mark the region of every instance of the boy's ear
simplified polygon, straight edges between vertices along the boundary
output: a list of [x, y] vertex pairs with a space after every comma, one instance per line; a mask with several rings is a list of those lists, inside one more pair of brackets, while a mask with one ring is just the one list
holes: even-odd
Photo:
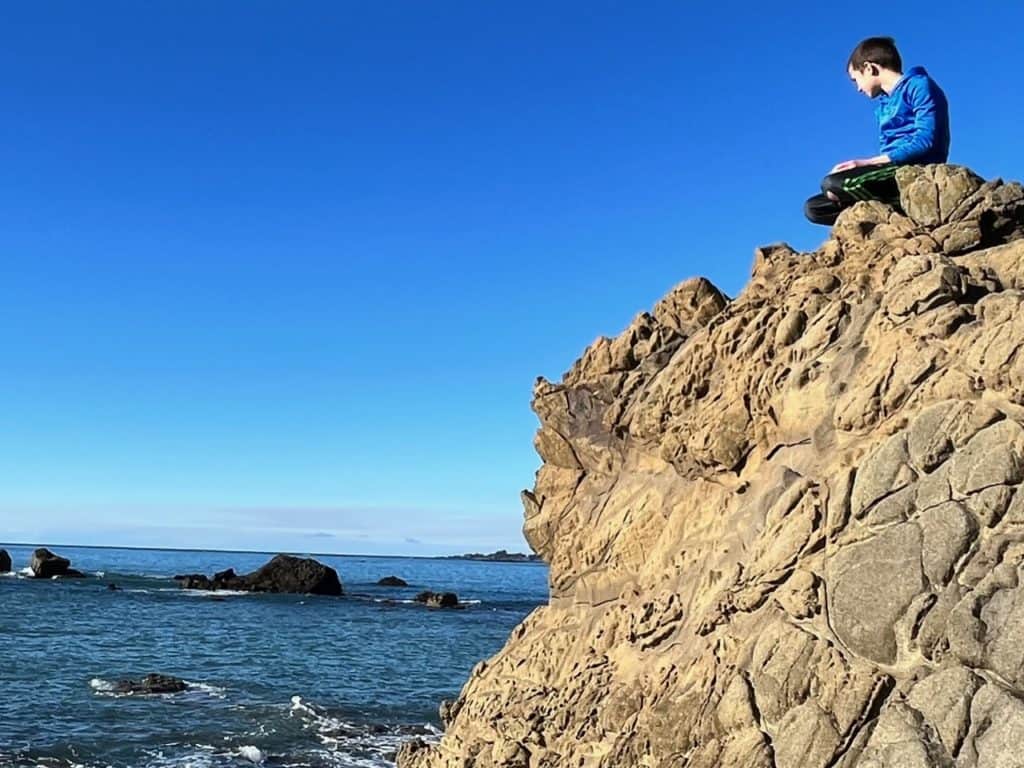
[[880, 74], [880, 67], [874, 63], [870, 63], [866, 66], [868, 66], [871, 76], [876, 77]]

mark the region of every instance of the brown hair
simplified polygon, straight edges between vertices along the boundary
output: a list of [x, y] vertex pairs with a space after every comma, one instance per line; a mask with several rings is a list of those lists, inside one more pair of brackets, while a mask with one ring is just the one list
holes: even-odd
[[860, 42], [850, 55], [847, 65], [848, 69], [860, 70], [867, 63], [875, 64], [882, 68], [890, 70], [898, 73], [902, 72], [902, 63], [900, 55], [896, 47], [894, 39], [890, 37], [871, 37]]

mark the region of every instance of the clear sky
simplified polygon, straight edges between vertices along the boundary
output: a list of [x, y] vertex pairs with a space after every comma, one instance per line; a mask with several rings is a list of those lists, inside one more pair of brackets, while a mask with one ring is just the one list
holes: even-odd
[[989, 176], [1024, 178], [1021, 3], [579, 2], [76, 2], [5, 5], [0, 128], [0, 540], [426, 555], [503, 548], [524, 550], [518, 491], [533, 484], [535, 418], [528, 408], [534, 376], [557, 378], [598, 334], [614, 335], [678, 281], [702, 274], [733, 295], [745, 284], [755, 245], [783, 240], [810, 250], [828, 233], [803, 221], [801, 204], [836, 161], [877, 153], [871, 105], [847, 80], [843, 65], [855, 42], [871, 34], [894, 34], [908, 65], [924, 64], [947, 92], [952, 108], [952, 159]]

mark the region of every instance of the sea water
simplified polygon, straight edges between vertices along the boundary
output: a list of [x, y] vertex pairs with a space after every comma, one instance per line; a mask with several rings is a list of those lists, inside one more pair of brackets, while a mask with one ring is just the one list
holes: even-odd
[[[40, 580], [27, 578], [31, 547], [2, 545], [12, 556], [14, 572], [0, 577], [0, 768], [19, 766], [83, 767], [102, 766], [285, 766], [390, 767], [403, 740], [439, 738], [438, 704], [457, 695], [474, 665], [500, 649], [513, 627], [547, 599], [547, 568], [538, 563], [499, 563], [441, 559], [316, 556], [338, 571], [347, 595], [340, 597], [185, 591], [172, 579], [176, 573], [252, 572], [270, 558], [268, 554], [218, 552], [51, 547], [88, 578]], [[116, 694], [115, 681], [152, 673], [170, 674], [189, 682], [187, 692], [158, 696]], [[456, 592], [467, 607], [461, 610], [430, 610], [412, 600], [424, 589]], [[377, 587], [378, 579], [392, 574], [406, 580], [408, 588]]]

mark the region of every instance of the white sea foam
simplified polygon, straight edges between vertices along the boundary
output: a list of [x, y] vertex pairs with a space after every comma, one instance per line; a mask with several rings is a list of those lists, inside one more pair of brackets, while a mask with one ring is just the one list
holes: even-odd
[[189, 596], [201, 598], [206, 598], [230, 596], [250, 596], [256, 593], [239, 590], [207, 590], [185, 589], [180, 589], [176, 590], [163, 590], [166, 591], [178, 591]]
[[222, 699], [226, 698], [226, 688], [204, 683], [185, 680], [184, 682], [188, 685], [190, 690], [200, 691], [216, 698]]
[[255, 746], [245, 745], [239, 748], [237, 752], [238, 756], [255, 764], [263, 763], [266, 758], [263, 752]]
[[[372, 598], [373, 602], [385, 604], [403, 604], [408, 605], [421, 604], [420, 601], [412, 599]], [[473, 599], [471, 600], [460, 600], [458, 604], [461, 606], [468, 605], [479, 605], [484, 601], [477, 599]]]
[[99, 693], [112, 693], [116, 692], [116, 686], [113, 682], [99, 678], [92, 678], [90, 681], [90, 687]]
[[[315, 704], [305, 702], [300, 696], [292, 696], [291, 701], [291, 713], [304, 721], [306, 727], [313, 731], [323, 746], [323, 751], [318, 754], [323, 762], [345, 768], [381, 768], [394, 765], [394, 756], [403, 742], [409, 739], [410, 735], [407, 731], [396, 729], [385, 731], [369, 731], [365, 728], [329, 715]], [[438, 742], [443, 732], [425, 724], [418, 736], [428, 742]]]
[[34, 578], [34, 570], [30, 567], [25, 567], [16, 571], [21, 577], [30, 578]]
[[107, 575], [105, 571], [96, 571], [95, 570], [94, 575], [99, 578], [103, 578]]

